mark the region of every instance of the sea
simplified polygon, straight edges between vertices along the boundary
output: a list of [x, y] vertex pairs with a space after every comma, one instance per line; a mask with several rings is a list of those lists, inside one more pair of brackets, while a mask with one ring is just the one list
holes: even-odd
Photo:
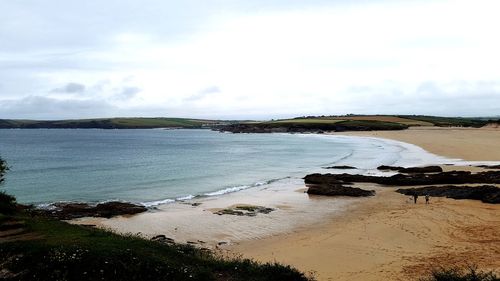
[[[317, 172], [351, 172], [363, 174], [380, 174], [376, 167], [380, 165], [411, 166], [447, 162], [445, 159], [429, 153], [416, 146], [399, 142], [375, 138], [314, 134], [242, 134], [222, 133], [205, 129], [130, 129], [111, 130], [95, 129], [0, 129], [0, 157], [6, 160], [10, 169], [6, 175], [6, 180], [0, 188], [17, 197], [18, 202], [43, 206], [56, 202], [84, 202], [93, 203], [118, 200], [153, 206], [200, 197], [220, 196], [229, 193], [291, 179], [299, 180], [307, 174]], [[324, 169], [336, 165], [348, 165], [357, 168], [352, 170]]]

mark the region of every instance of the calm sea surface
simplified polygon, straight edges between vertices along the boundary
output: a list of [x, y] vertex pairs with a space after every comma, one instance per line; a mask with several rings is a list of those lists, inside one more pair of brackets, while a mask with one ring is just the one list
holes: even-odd
[[7, 130], [0, 130], [0, 156], [6, 160], [10, 167], [6, 181], [1, 188], [16, 196], [20, 202], [40, 204], [58, 201], [77, 201], [96, 202], [108, 200], [121, 200], [144, 203], [148, 205], [196, 196], [213, 196], [254, 186], [263, 185], [289, 177], [301, 177], [310, 172], [321, 171], [323, 166], [347, 164], [363, 169], [372, 169], [381, 164], [392, 164], [402, 159], [402, 154], [406, 148], [378, 140], [332, 136], [277, 134], [231, 134], [214, 132], [209, 130], [116, 130], [84, 129], [41, 129]]

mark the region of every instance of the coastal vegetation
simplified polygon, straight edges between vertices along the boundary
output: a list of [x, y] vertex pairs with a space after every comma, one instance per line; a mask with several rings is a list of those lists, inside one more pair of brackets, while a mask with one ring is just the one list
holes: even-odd
[[487, 271], [479, 270], [475, 265], [470, 265], [464, 268], [458, 266], [447, 268], [441, 267], [437, 267], [431, 271], [430, 276], [420, 279], [422, 281], [496, 281], [500, 280], [500, 276], [499, 276], [493, 271]]

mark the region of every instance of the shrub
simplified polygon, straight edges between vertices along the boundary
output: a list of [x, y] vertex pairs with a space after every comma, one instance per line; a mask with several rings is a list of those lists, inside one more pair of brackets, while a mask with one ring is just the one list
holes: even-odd
[[500, 277], [495, 272], [491, 271], [486, 271], [478, 270], [477, 266], [471, 265], [464, 268], [456, 267], [447, 268], [439, 267], [431, 271], [430, 277], [424, 278], [420, 280], [424, 281], [500, 281]]
[[11, 214], [15, 212], [17, 208], [16, 199], [14, 196], [7, 194], [3, 191], [0, 191], [0, 214]]
[[8, 169], [7, 163], [1, 158], [0, 159], [0, 185], [4, 180], [4, 175], [5, 173]]

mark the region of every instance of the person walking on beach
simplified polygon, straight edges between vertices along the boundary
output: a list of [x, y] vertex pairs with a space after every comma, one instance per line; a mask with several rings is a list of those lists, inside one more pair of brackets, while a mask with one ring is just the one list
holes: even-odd
[[430, 198], [429, 194], [426, 194], [425, 196], [425, 200], [426, 204], [429, 204], [429, 200]]
[[414, 193], [413, 196], [414, 202], [416, 205], [418, 197], [417, 193]]

